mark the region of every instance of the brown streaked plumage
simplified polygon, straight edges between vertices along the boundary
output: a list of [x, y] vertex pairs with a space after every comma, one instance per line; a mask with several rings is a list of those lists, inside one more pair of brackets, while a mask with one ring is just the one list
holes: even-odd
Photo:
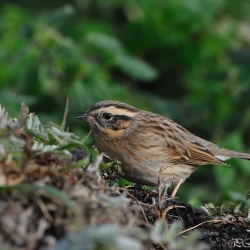
[[124, 174], [124, 178], [142, 185], [154, 186], [158, 186], [159, 174], [167, 184], [180, 182], [188, 178], [191, 173], [196, 170], [198, 166], [212, 164], [228, 164], [224, 161], [231, 158], [242, 158], [250, 160], [250, 154], [227, 150], [194, 135], [178, 124], [167, 118], [151, 112], [140, 110], [125, 103], [108, 100], [95, 103], [89, 109], [86, 114], [82, 115], [76, 118], [88, 120], [93, 132], [96, 146], [100, 152], [103, 152], [112, 158], [117, 159], [122, 163], [122, 170]]

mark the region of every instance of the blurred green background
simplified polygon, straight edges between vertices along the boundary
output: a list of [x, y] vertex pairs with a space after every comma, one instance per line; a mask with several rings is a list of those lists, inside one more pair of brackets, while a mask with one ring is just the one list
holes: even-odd
[[[31, 111], [36, 113], [44, 123], [51, 121], [61, 123], [67, 96], [70, 101], [70, 112], [67, 119], [67, 125], [70, 130], [82, 137], [88, 133], [90, 127], [74, 118], [78, 115], [84, 113], [92, 103], [105, 99], [113, 99], [129, 103], [137, 107], [159, 113], [175, 120], [197, 135], [231, 149], [250, 152], [250, 1], [220, 0], [79, 0], [72, 1], [58, 0], [50, 1], [15, 0], [11, 1], [1, 1], [0, 30], [0, 103], [7, 109], [11, 116], [17, 116], [21, 101], [28, 104]], [[241, 160], [230, 160], [230, 166], [203, 166], [185, 182], [178, 194], [183, 201], [198, 205], [208, 202], [219, 204], [225, 201], [243, 202], [247, 191], [250, 187], [250, 162]], [[91, 137], [86, 143], [90, 146], [93, 142]]]

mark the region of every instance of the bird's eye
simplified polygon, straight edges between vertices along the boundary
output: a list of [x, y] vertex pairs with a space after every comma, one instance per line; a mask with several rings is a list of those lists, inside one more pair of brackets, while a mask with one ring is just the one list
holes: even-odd
[[114, 116], [110, 113], [104, 113], [103, 116], [104, 119], [108, 121], [112, 119], [113, 117]]

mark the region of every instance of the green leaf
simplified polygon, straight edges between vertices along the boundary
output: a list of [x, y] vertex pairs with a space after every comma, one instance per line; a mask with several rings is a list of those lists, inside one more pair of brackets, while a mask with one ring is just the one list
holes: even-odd
[[86, 40], [88, 44], [104, 51], [114, 53], [121, 52], [122, 50], [122, 46], [119, 40], [118, 40], [114, 37], [110, 36], [106, 34], [100, 33], [91, 33], [86, 36]]
[[41, 129], [41, 125], [42, 127], [40, 120], [36, 115], [32, 114], [30, 114], [28, 118], [26, 126], [27, 126], [27, 129], [32, 130], [37, 130]]
[[156, 70], [151, 66], [145, 62], [141, 60], [131, 56], [120, 53], [121, 54], [117, 54], [115, 59], [115, 63], [120, 70], [127, 74], [132, 78], [139, 80], [146, 81], [150, 81], [156, 79], [158, 75]]
[[18, 119], [18, 123], [19, 127], [23, 127], [25, 125], [28, 118], [29, 110], [28, 106], [26, 104], [22, 103], [21, 106]]

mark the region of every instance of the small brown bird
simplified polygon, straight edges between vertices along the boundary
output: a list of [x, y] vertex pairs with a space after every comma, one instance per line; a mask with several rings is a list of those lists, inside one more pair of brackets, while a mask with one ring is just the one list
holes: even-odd
[[109, 100], [105, 100], [94, 104], [90, 107], [86, 114], [78, 116], [77, 118], [87, 120], [89, 123], [93, 132], [97, 149], [113, 159], [118, 159], [122, 164], [123, 177], [128, 180], [139, 184], [151, 186], [158, 186], [159, 175], [168, 186], [175, 182], [179, 186], [187, 177], [201, 165], [215, 164], [226, 165], [225, 160], [232, 158], [242, 158], [250, 160], [250, 154], [227, 150], [194, 135], [180, 125], [169, 119], [154, 113], [138, 109], [125, 103]]

